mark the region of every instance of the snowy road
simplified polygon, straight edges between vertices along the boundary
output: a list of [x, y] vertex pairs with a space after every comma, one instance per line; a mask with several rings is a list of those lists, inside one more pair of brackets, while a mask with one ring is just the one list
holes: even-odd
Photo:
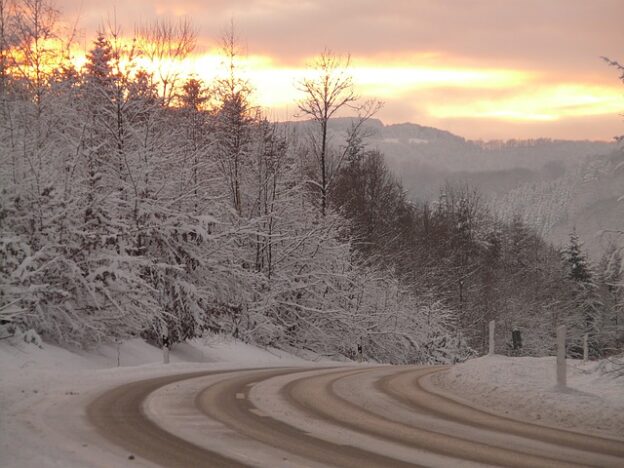
[[87, 411], [89, 419], [106, 439], [136, 457], [132, 462], [168, 466], [293, 466], [344, 466], [351, 467], [438, 466], [624, 466], [624, 442], [606, 439], [510, 420], [459, 403], [435, 392], [427, 379], [437, 368], [379, 366], [317, 369], [279, 368], [187, 373], [129, 383], [106, 392], [91, 403]]

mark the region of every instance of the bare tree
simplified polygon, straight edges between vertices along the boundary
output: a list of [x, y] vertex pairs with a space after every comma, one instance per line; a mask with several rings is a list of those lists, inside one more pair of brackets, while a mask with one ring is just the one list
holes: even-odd
[[[604, 57], [601, 57], [607, 64], [617, 69], [620, 75], [619, 74], [619, 78], [624, 84], [624, 65], [623, 65], [619, 62], [603, 56]], [[624, 135], [616, 136], [616, 140], [620, 141], [620, 142], [624, 141]]]
[[[353, 79], [349, 72], [350, 62], [350, 56], [341, 57], [332, 53], [329, 49], [325, 49], [313, 64], [314, 76], [304, 79], [300, 84], [300, 89], [306, 96], [297, 104], [300, 112], [314, 121], [318, 126], [318, 134], [312, 134], [312, 150], [317, 163], [319, 171], [317, 183], [321, 194], [321, 214], [325, 216], [327, 204], [327, 196], [331, 180], [345, 157], [353, 150], [353, 145], [358, 144], [361, 139], [362, 124], [378, 111], [381, 105], [379, 101], [368, 101], [362, 104], [358, 104], [360, 97], [356, 94]], [[346, 144], [334, 163], [334, 171], [330, 171], [330, 166], [328, 146], [328, 128], [329, 122], [340, 110], [346, 108], [351, 109], [358, 116], [347, 136]]]
[[[14, 19], [15, 12], [14, 5], [12, 0], [0, 0], [0, 131], [3, 132], [2, 137], [7, 144], [13, 147], [15, 143], [14, 138], [11, 112], [7, 101], [7, 97], [9, 77], [9, 62], [12, 39], [11, 37], [13, 32], [11, 26], [12, 19]], [[12, 157], [11, 161], [12, 171], [12, 180], [16, 184], [16, 154], [12, 151]]]
[[154, 73], [157, 77], [159, 82], [159, 91], [166, 106], [170, 105], [175, 95], [180, 74], [178, 66], [180, 61], [187, 57], [194, 49], [196, 45], [197, 33], [188, 19], [182, 19], [177, 22], [166, 19], [159, 19], [151, 24], [139, 26], [135, 29], [140, 51], [152, 64], [154, 68]]
[[25, 78], [26, 82], [34, 96], [38, 111], [41, 112], [42, 100], [50, 73], [50, 64], [58, 64], [63, 51], [63, 47], [59, 47], [60, 43], [57, 26], [59, 13], [49, 0], [22, 0], [17, 7], [15, 26], [16, 26], [16, 53], [13, 62], [20, 74]]
[[618, 61], [612, 60], [606, 57], [602, 57], [602, 59], [606, 61], [609, 65], [614, 67], [619, 70], [620, 74], [620, 81], [621, 79], [624, 83], [624, 65], [621, 65]]
[[8, 56], [10, 45], [10, 39], [9, 22], [11, 17], [12, 1], [10, 0], [0, 0], [0, 98], [4, 97], [6, 90], [6, 84], [8, 73]]

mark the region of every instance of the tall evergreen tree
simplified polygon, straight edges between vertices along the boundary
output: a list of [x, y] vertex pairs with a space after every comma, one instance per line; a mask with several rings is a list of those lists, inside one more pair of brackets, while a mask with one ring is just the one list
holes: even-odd
[[582, 245], [577, 234], [574, 230], [570, 235], [570, 240], [568, 246], [563, 252], [563, 256], [566, 266], [565, 272], [570, 292], [569, 311], [566, 320], [572, 341], [570, 348], [572, 354], [582, 355], [582, 340], [584, 335], [588, 334], [590, 338], [591, 353], [594, 357], [600, 354], [600, 334], [602, 330], [603, 311], [593, 271], [586, 255], [582, 250]]
[[582, 245], [577, 234], [574, 230], [569, 237], [569, 243], [567, 247], [563, 252], [563, 256], [566, 262], [567, 268], [567, 277], [571, 280], [580, 283], [586, 283], [592, 280], [592, 273], [586, 256], [582, 250]]

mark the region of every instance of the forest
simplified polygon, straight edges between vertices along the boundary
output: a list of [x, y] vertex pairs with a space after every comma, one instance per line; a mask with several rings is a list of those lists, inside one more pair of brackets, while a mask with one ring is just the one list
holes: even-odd
[[[624, 344], [624, 288], [621, 253], [615, 244], [594, 265], [573, 231], [566, 249], [556, 250], [517, 214], [510, 220], [497, 218], [473, 188], [459, 183], [443, 185], [436, 199], [414, 203], [385, 162], [383, 154], [367, 146], [365, 124], [382, 104], [360, 99], [346, 57], [323, 50], [302, 82], [297, 122], [274, 122], [254, 103], [253, 90], [240, 65], [242, 50], [233, 25], [222, 37], [222, 68], [213, 83], [182, 76], [167, 64], [191, 54], [197, 42], [190, 22], [163, 20], [137, 28], [128, 39], [114, 23], [103, 27], [89, 47], [84, 65], [78, 67], [70, 55], [74, 32], [61, 25], [61, 14], [46, 0], [0, 0], [0, 330], [5, 333], [32, 332], [52, 342], [81, 348], [138, 335], [158, 345], [165, 335], [174, 343], [209, 332], [227, 334], [256, 345], [312, 351], [323, 356], [353, 358], [360, 344], [367, 359], [390, 363], [451, 363], [485, 351], [488, 321], [497, 320], [497, 353], [540, 356], [553, 352], [556, 325], [568, 324], [571, 355], [578, 355], [583, 334], [589, 333], [591, 356], [606, 356]], [[351, 116], [342, 138], [332, 138], [333, 117]], [[512, 329], [521, 331], [522, 347], [511, 345]]]

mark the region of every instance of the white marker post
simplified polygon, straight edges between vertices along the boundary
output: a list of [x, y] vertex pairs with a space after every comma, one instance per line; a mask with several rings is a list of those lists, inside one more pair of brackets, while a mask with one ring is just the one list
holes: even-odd
[[117, 367], [120, 367], [120, 347], [122, 342], [121, 341], [119, 338], [115, 338], [115, 341], [117, 353]]
[[495, 321], [493, 320], [489, 322], [489, 355], [494, 355], [495, 353]]
[[163, 348], [163, 363], [165, 364], [169, 364], [170, 360], [169, 355], [169, 345], [164, 345]]
[[588, 361], [588, 333], [584, 334], [583, 343], [583, 361], [586, 362]]
[[557, 370], [557, 387], [565, 388], [567, 384], [566, 380], [566, 325], [561, 325], [556, 329], [557, 335], [557, 364], [556, 362]]

